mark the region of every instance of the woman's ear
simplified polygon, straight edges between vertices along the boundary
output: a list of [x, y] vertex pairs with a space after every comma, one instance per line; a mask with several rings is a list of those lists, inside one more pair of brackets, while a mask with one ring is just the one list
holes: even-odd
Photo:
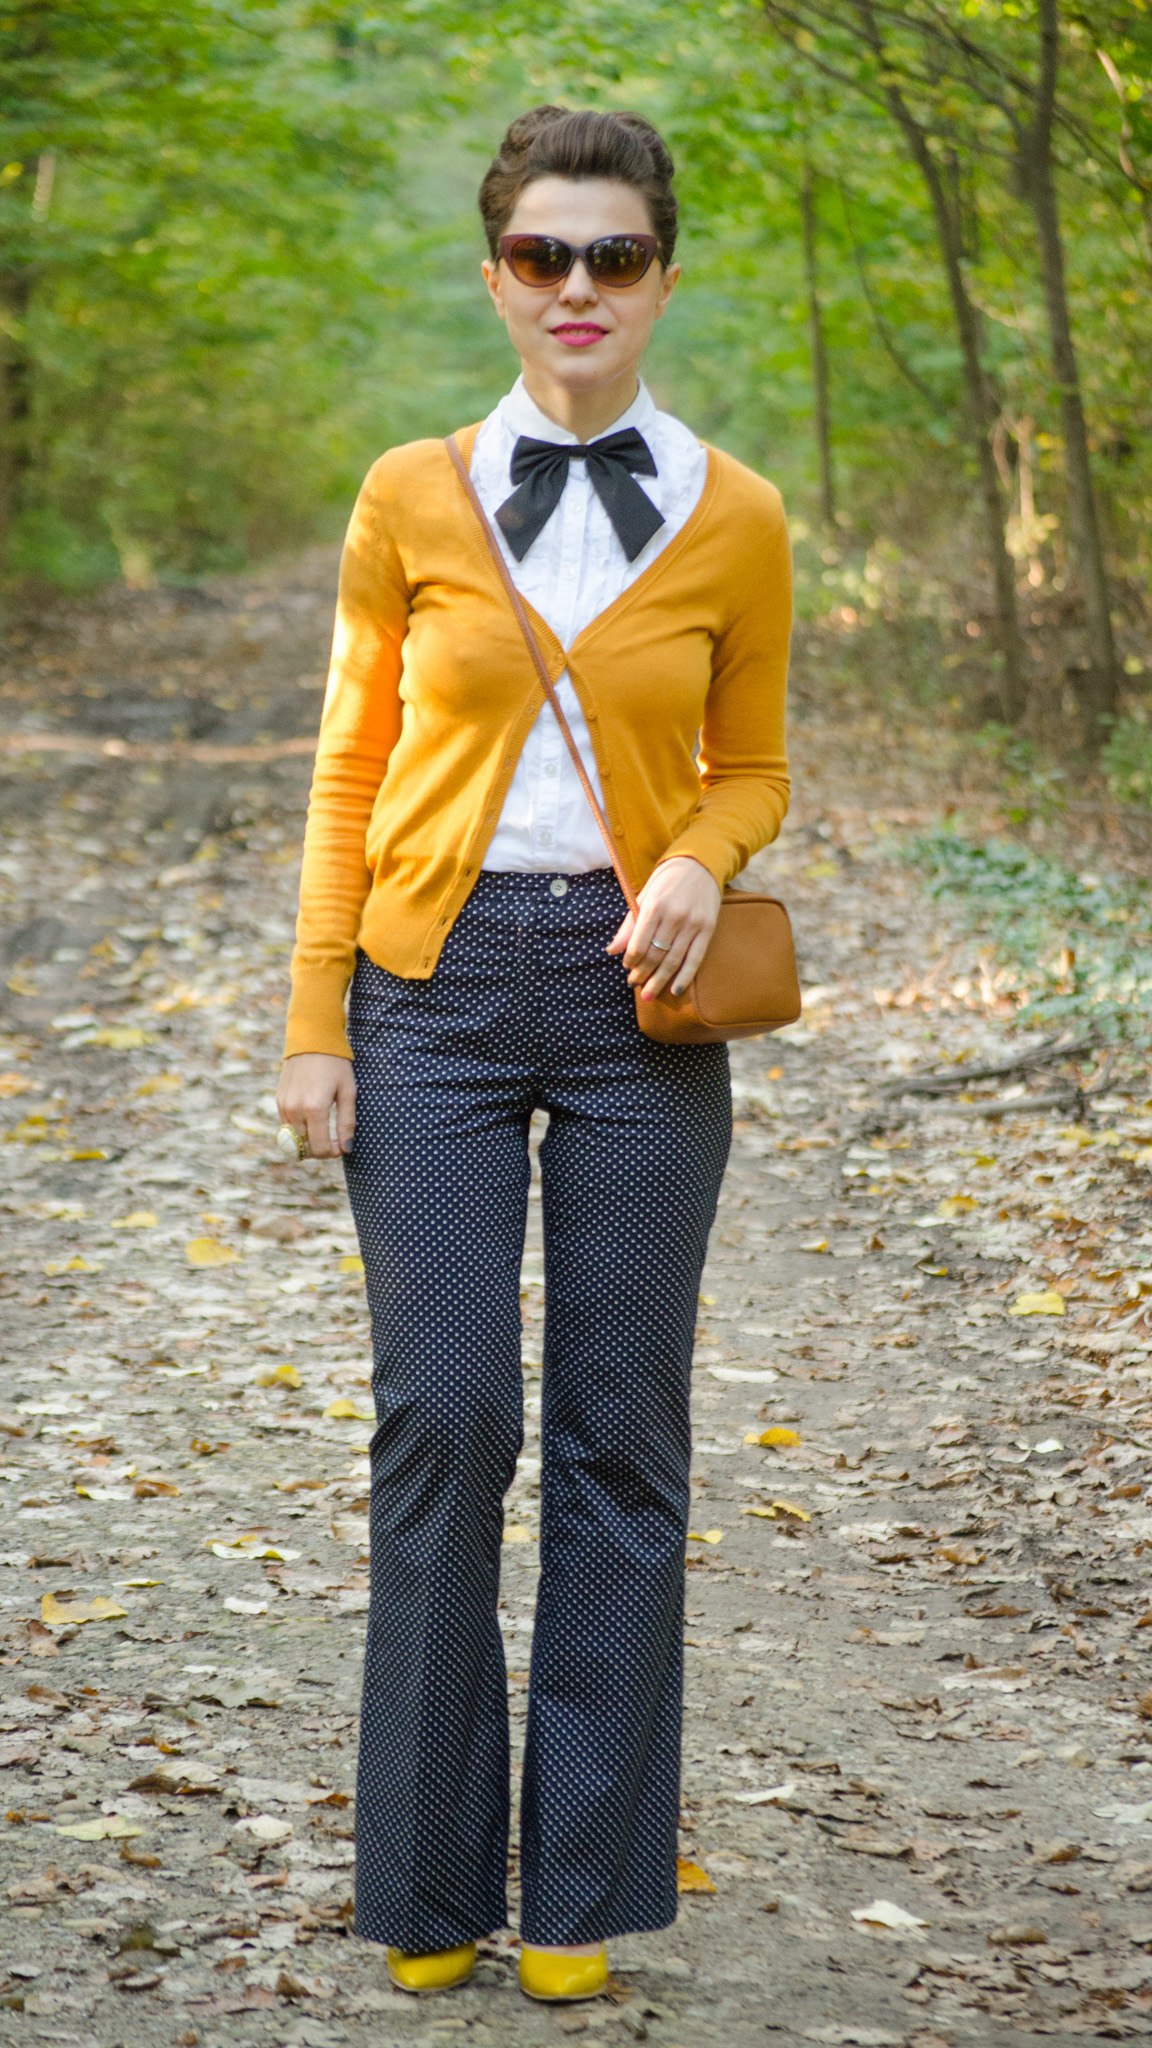
[[481, 266], [483, 276], [498, 317], [504, 321], [506, 316], [501, 285], [500, 266], [498, 261], [484, 259]]
[[681, 274], [681, 266], [674, 263], [666, 268], [663, 273], [660, 290], [655, 304], [654, 318], [659, 319], [663, 317], [677, 282]]

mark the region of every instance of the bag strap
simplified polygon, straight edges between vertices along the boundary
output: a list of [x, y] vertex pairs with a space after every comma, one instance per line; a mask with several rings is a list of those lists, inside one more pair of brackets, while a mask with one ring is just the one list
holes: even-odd
[[635, 917], [639, 914], [638, 899], [624, 868], [612, 830], [596, 795], [550, 676], [547, 665], [520, 595], [513, 581], [502, 552], [479, 498], [454, 436], [447, 436], [444, 444], [479, 523], [536, 669], [539, 680], [561, 731], [585, 795], [592, 810], [608, 851], [614, 871], [629, 908]]

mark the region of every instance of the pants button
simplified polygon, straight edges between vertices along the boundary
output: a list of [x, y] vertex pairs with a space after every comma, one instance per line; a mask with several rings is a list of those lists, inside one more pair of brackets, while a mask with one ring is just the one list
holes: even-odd
[[568, 883], [563, 877], [556, 877], [550, 884], [550, 889], [553, 896], [559, 898], [565, 896], [568, 891]]

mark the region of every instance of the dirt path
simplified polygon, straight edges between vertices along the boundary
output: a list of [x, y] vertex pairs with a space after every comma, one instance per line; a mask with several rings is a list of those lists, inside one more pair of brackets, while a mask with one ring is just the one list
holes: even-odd
[[[1056, 2032], [1113, 2040], [1152, 2033], [1152, 1518], [1144, 1491], [1152, 1453], [1150, 1082], [1123, 1059], [1085, 1122], [1027, 1107], [1053, 1070], [970, 1085], [967, 1101], [902, 1094], [902, 1077], [1000, 1058], [1017, 1045], [996, 968], [923, 897], [897, 842], [914, 804], [943, 806], [952, 769], [937, 735], [909, 729], [893, 762], [884, 730], [802, 715], [794, 731], [800, 796], [782, 842], [760, 865], [793, 906], [809, 997], [802, 1026], [734, 1051], [738, 1130], [700, 1307], [682, 1839], [686, 1889], [675, 1928], [615, 1945], [615, 2000], [559, 2016], [520, 2000], [507, 1939], [494, 1940], [467, 1992], [419, 2004], [390, 1993], [378, 1951], [348, 1935], [356, 1710], [366, 1589], [368, 1334], [342, 1181], [330, 1166], [279, 1163], [271, 1117], [308, 759], [328, 630], [332, 561], [187, 599], [148, 593], [65, 615], [9, 649], [1, 700], [5, 978], [0, 1036], [5, 1225], [0, 1728], [4, 2041], [361, 2046], [469, 2038], [523, 2048], [581, 2031], [669, 2044], [1027, 2042]], [[509, 1506], [504, 1623], [514, 1728], [522, 1729], [536, 1564], [541, 1249], [535, 1207], [524, 1264], [526, 1452]], [[1017, 1088], [1015, 1106], [988, 1118], [978, 1102]]]

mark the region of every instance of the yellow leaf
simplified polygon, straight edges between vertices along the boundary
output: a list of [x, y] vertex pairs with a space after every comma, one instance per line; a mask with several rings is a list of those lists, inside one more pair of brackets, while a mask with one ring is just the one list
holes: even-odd
[[128, 1026], [109, 1026], [99, 1028], [86, 1037], [86, 1043], [117, 1050], [137, 1049], [151, 1042], [152, 1034], [138, 1027]]
[[230, 1560], [247, 1559], [293, 1562], [300, 1557], [300, 1551], [289, 1548], [283, 1548], [267, 1543], [256, 1537], [247, 1537], [230, 1543], [209, 1539], [206, 1545], [217, 1558]]
[[142, 1229], [158, 1227], [158, 1218], [155, 1213], [148, 1210], [134, 1210], [124, 1217], [112, 1221], [110, 1227], [117, 1229]]
[[198, 1267], [216, 1267], [238, 1261], [240, 1254], [211, 1237], [199, 1237], [189, 1242], [186, 1247], [186, 1256], [191, 1264]]
[[825, 1239], [809, 1241], [801, 1246], [801, 1250], [810, 1253], [828, 1253], [829, 1249], [828, 1241]]
[[341, 1258], [338, 1270], [343, 1274], [363, 1276], [365, 1271], [363, 1259], [358, 1254], [350, 1254]]
[[702, 1294], [698, 1294], [698, 1302], [703, 1305], [710, 1307], [716, 1305], [717, 1298], [713, 1296]]
[[1063, 1316], [1065, 1312], [1064, 1298], [1052, 1288], [1040, 1291], [1025, 1293], [1019, 1296], [1009, 1309], [1009, 1313], [1016, 1316], [1047, 1315]]
[[811, 1521], [811, 1514], [795, 1504], [782, 1500], [773, 1500], [771, 1504], [773, 1509], [778, 1513], [806, 1522]]
[[291, 1363], [286, 1363], [278, 1367], [266, 1369], [256, 1375], [254, 1384], [261, 1387], [273, 1386], [279, 1384], [298, 1389], [302, 1386], [301, 1376], [297, 1368]]
[[44, 1593], [41, 1602], [41, 1622], [47, 1626], [75, 1625], [102, 1620], [125, 1618], [128, 1612], [122, 1605], [107, 1597], [99, 1596], [88, 1603], [73, 1601], [61, 1603], [53, 1593]]
[[86, 1149], [74, 1149], [69, 1152], [68, 1156], [71, 1161], [106, 1160], [109, 1156], [107, 1151], [97, 1148], [90, 1148]]
[[507, 1524], [503, 1531], [503, 1543], [525, 1543], [533, 1540], [533, 1532], [527, 1526], [519, 1524]]
[[178, 1496], [180, 1489], [176, 1484], [158, 1475], [145, 1475], [136, 1480], [133, 1491], [136, 1498], [145, 1499]]
[[375, 1422], [375, 1414], [363, 1413], [349, 1397], [340, 1397], [334, 1401], [323, 1411], [325, 1419], [349, 1419], [365, 1422]]
[[748, 1442], [756, 1443], [761, 1446], [780, 1448], [800, 1446], [802, 1440], [799, 1434], [791, 1429], [779, 1426], [773, 1426], [758, 1435], [754, 1433], [744, 1439]]
[[46, 1276], [53, 1277], [70, 1272], [79, 1272], [83, 1273], [96, 1272], [102, 1269], [101, 1262], [89, 1262], [77, 1253], [69, 1261], [47, 1261], [44, 1266]]
[[695, 1540], [705, 1542], [712, 1545], [717, 1544], [722, 1540], [723, 1530], [713, 1529], [702, 1533], [690, 1531], [688, 1532], [689, 1540]]
[[741, 1514], [767, 1519], [776, 1519], [776, 1513], [774, 1508], [757, 1505], [746, 1505], [741, 1508]]
[[8, 1072], [0, 1075], [0, 1098], [12, 1098], [23, 1093], [31, 1092], [34, 1084], [31, 1080], [14, 1072]]
[[943, 1199], [939, 1204], [936, 1212], [939, 1217], [946, 1219], [974, 1211], [978, 1206], [975, 1200], [965, 1194]]
[[126, 1839], [140, 1836], [144, 1831], [140, 1826], [119, 1815], [113, 1814], [83, 1822], [56, 1826], [54, 1831], [60, 1835], [83, 1841], [98, 1841], [104, 1839]]
[[677, 1856], [677, 1891], [681, 1893], [716, 1893], [716, 1887], [703, 1868], [693, 1861]]
[[137, 1097], [145, 1097], [178, 1089], [183, 1085], [182, 1077], [169, 1071], [149, 1078], [135, 1090]]

